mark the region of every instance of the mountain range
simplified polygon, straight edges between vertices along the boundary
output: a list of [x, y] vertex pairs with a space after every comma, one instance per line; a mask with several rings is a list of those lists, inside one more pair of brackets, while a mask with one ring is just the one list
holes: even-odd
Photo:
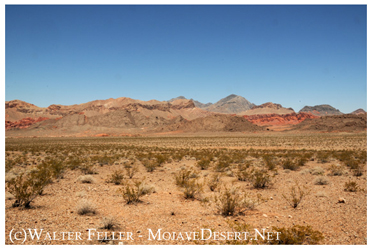
[[[291, 108], [286, 108], [279, 104], [270, 102], [259, 105], [250, 102], [243, 97], [232, 94], [214, 103], [203, 103], [181, 96], [165, 101], [150, 100], [144, 101], [123, 97], [115, 99], [97, 100], [81, 104], [67, 105], [58, 105], [54, 104], [44, 108], [19, 100], [5, 101], [6, 123], [7, 136], [63, 136], [128, 135], [156, 133], [210, 132], [258, 132], [270, 130], [300, 130], [294, 127], [305, 120], [311, 121], [320, 118], [330, 116], [345, 115], [338, 110], [329, 105], [306, 106], [297, 113]], [[350, 114], [347, 120], [355, 117], [358, 121], [357, 130], [363, 130], [364, 126], [363, 121], [360, 117], [367, 116], [363, 109], [359, 109]], [[354, 126], [347, 122], [349, 126]], [[342, 125], [337, 129], [342, 129]]]

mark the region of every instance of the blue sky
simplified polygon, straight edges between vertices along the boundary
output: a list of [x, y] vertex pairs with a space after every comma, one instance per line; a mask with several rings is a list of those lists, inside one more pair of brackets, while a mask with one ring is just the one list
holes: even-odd
[[67, 105], [101, 99], [127, 97], [143, 100], [167, 100], [180, 95], [204, 102], [215, 102], [230, 94], [238, 94], [257, 105], [270, 101], [299, 110], [306, 105], [330, 104], [345, 113], [367, 106], [366, 5], [328, 6], [324, 5], [316, 6], [259, 6], [255, 5], [231, 6], [222, 5], [216, 6], [129, 6], [77, 6], [39, 6], [6, 5], [5, 96], [6, 100], [20, 99], [44, 108], [54, 103]]

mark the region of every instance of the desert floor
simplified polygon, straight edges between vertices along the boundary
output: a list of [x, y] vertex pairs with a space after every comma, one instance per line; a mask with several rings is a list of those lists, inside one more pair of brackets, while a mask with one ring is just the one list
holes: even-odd
[[[221, 237], [221, 233], [245, 231], [255, 234], [254, 229], [272, 231], [276, 228], [290, 228], [294, 226], [308, 226], [325, 236], [317, 243], [322, 244], [367, 244], [367, 209], [366, 132], [360, 133], [305, 134], [287, 133], [260, 134], [184, 136], [121, 138], [6, 138], [6, 182], [10, 182], [22, 173], [29, 173], [45, 160], [61, 161], [64, 168], [60, 178], [54, 178], [31, 203], [30, 208], [12, 207], [15, 199], [6, 186], [5, 213], [5, 244], [74, 244], [154, 244], [229, 244]], [[239, 202], [245, 194], [249, 194], [251, 205], [243, 209], [245, 213], [234, 213], [230, 216], [224, 216], [220, 211], [219, 199], [233, 188]], [[127, 185], [132, 185], [137, 181], [153, 188], [135, 204], [128, 204], [119, 191]], [[185, 199], [184, 188], [176, 185], [176, 176], [185, 171], [192, 171], [190, 180], [200, 186], [193, 199]], [[219, 232], [221, 238], [202, 241], [186, 239], [186, 233], [196, 232], [200, 235], [201, 229]], [[255, 188], [251, 175], [254, 170], [264, 171], [271, 181], [267, 187]], [[295, 186], [306, 193], [296, 209], [284, 197], [291, 200], [290, 191]], [[115, 171], [123, 171], [124, 177], [121, 186], [107, 181]], [[89, 202], [96, 212], [80, 215], [78, 211], [84, 202]], [[104, 218], [112, 218], [114, 230], [102, 229]], [[212, 192], [209, 186], [216, 174], [220, 179], [219, 186]], [[210, 160], [208, 168], [202, 170], [197, 163], [206, 157]], [[130, 179], [125, 168], [138, 168], [138, 172]], [[347, 182], [354, 182], [358, 187], [352, 189], [353, 193], [344, 189]], [[42, 231], [39, 238], [30, 236], [30, 230]], [[162, 235], [152, 239], [149, 229], [155, 234], [160, 228]], [[257, 242], [264, 244], [268, 242], [259, 238]], [[152, 173], [147, 169], [156, 164]], [[294, 166], [288, 170], [286, 162]], [[108, 235], [107, 240], [103, 238], [105, 231]], [[85, 177], [89, 183], [83, 183]], [[255, 243], [249, 239], [246, 243]]]

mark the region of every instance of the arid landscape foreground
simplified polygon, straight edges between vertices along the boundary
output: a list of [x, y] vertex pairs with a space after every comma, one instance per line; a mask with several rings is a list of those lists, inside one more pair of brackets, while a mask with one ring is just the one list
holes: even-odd
[[[367, 244], [367, 174], [366, 170], [367, 150], [367, 131], [356, 133], [257, 133], [214, 136], [125, 137], [39, 138], [6, 138], [6, 218], [5, 228], [6, 244], [147, 244], [279, 244]], [[229, 239], [235, 232], [252, 234], [247, 240]], [[257, 236], [256, 230], [274, 233], [273, 238]], [[206, 240], [198, 240], [203, 229], [207, 238], [212, 231], [218, 234]], [[39, 238], [31, 235], [34, 231], [40, 234]], [[189, 240], [187, 234], [194, 234]], [[278, 231], [280, 239], [276, 239]]]

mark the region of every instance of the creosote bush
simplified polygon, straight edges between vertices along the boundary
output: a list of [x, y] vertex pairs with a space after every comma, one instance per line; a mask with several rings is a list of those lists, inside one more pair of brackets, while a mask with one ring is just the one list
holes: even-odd
[[290, 159], [285, 159], [287, 160], [283, 161], [282, 165], [283, 169], [286, 169], [294, 171], [298, 169], [299, 167], [299, 165], [297, 163]]
[[180, 187], [184, 187], [187, 182], [188, 181], [193, 178], [198, 178], [199, 176], [199, 175], [196, 171], [188, 169], [181, 169], [177, 174], [176, 172], [175, 177], [176, 185]]
[[109, 177], [106, 181], [106, 182], [113, 183], [116, 185], [120, 185], [123, 182], [124, 178], [124, 174], [122, 170], [115, 170]]
[[260, 188], [262, 189], [270, 186], [271, 185], [273, 176], [269, 174], [270, 173], [266, 170], [258, 169], [253, 169], [248, 172], [248, 181], [251, 183], [253, 187], [258, 189]]
[[22, 173], [16, 177], [13, 178], [6, 184], [8, 192], [14, 196], [15, 201], [12, 206], [15, 207], [20, 207], [29, 208], [32, 201], [38, 196], [42, 194], [43, 190], [51, 181], [52, 175], [51, 171], [46, 169], [47, 168], [43, 168], [38, 170], [34, 170], [27, 174]]
[[262, 202], [262, 197], [258, 194], [255, 198], [246, 192], [242, 192], [240, 188], [233, 187], [229, 188], [225, 186], [223, 191], [219, 195], [215, 196], [214, 200], [218, 213], [224, 216], [231, 216], [239, 214], [244, 214], [246, 211], [256, 209], [254, 208]]
[[317, 244], [324, 239], [324, 237], [322, 233], [318, 231], [313, 230], [311, 226], [305, 226], [295, 225], [295, 226], [288, 228], [283, 227], [279, 228], [277, 227], [273, 227], [273, 231], [280, 233], [279, 236], [279, 240], [275, 239], [269, 241], [270, 244], [274, 244], [295, 245], [300, 245], [304, 244], [311, 245]]
[[144, 179], [142, 181], [136, 180], [132, 182], [125, 182], [127, 183], [123, 187], [119, 189], [119, 191], [126, 202], [128, 204], [134, 204], [140, 202], [140, 198], [146, 194], [150, 194], [154, 192], [154, 188], [148, 185], [143, 181]]

